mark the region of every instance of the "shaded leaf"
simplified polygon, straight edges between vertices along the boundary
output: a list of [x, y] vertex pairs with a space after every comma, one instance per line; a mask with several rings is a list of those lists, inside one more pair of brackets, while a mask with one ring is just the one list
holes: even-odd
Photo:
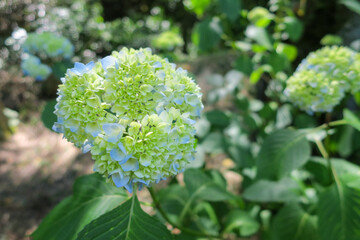
[[229, 19], [232, 21], [236, 20], [236, 19], [239, 15], [239, 13], [241, 9], [241, 1], [239, 0], [219, 0], [220, 5], [220, 9], [222, 13], [224, 13], [227, 17]]
[[224, 229], [224, 233], [236, 232], [241, 236], [245, 236], [243, 237], [249, 236], [255, 234], [258, 230], [260, 226], [260, 224], [248, 213], [244, 211], [240, 210], [232, 210], [226, 218], [225, 223]]
[[209, 18], [200, 22], [195, 25], [194, 30], [192, 37], [193, 43], [198, 46], [200, 51], [205, 51], [210, 50], [217, 45], [220, 41], [223, 31], [222, 27], [218, 18]]
[[297, 192], [299, 191], [299, 187], [295, 181], [291, 179], [286, 178], [279, 181], [258, 180], [254, 183], [245, 189], [243, 194], [243, 198], [251, 201], [262, 202], [279, 202], [277, 203], [293, 201], [297, 199], [299, 195]]
[[53, 131], [52, 128], [54, 124], [57, 120], [57, 116], [54, 114], [55, 108], [56, 103], [57, 103], [56, 99], [52, 99], [54, 100], [47, 101], [45, 105], [41, 115], [41, 119], [45, 127]]
[[284, 206], [278, 213], [275, 217], [271, 229], [271, 233], [274, 239], [279, 240], [305, 240], [318, 240], [317, 227], [317, 216], [312, 216], [305, 212], [299, 205], [295, 203], [291, 203], [291, 204]]

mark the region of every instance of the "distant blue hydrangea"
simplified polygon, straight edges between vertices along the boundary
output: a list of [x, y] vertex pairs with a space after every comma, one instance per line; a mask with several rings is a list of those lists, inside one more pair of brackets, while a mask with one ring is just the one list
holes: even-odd
[[300, 64], [293, 75], [288, 79], [286, 88], [284, 93], [288, 98], [293, 103], [310, 114], [317, 112], [331, 112], [335, 106], [339, 104], [347, 92], [355, 93], [360, 90], [360, 55], [349, 48], [343, 47], [333, 46], [331, 47], [325, 47], [308, 55]]
[[30, 76], [34, 78], [38, 81], [42, 81], [46, 79], [51, 73], [52, 72], [51, 68], [46, 65], [41, 63], [40, 59], [35, 56], [31, 55], [27, 55], [22, 61], [21, 66], [24, 75]]
[[23, 51], [30, 54], [45, 54], [46, 56], [51, 58], [56, 57], [60, 57], [68, 59], [72, 57], [74, 53], [74, 47], [68, 39], [64, 37], [56, 35], [56, 34], [48, 32], [37, 34], [39, 33], [30, 33], [22, 46]]
[[183, 171], [186, 165], [194, 159], [195, 147], [195, 120], [199, 117], [203, 107], [200, 90], [196, 83], [188, 76], [186, 71], [153, 54], [150, 49], [143, 49], [137, 50], [124, 48], [119, 52], [113, 52], [111, 56], [106, 57], [95, 63], [91, 62], [87, 64], [75, 63], [74, 68], [68, 70], [59, 87], [57, 103], [55, 113], [58, 117], [58, 121], [54, 125], [53, 129], [64, 134], [69, 141], [82, 148], [84, 152], [90, 151], [92, 157], [95, 161], [94, 170], [102, 174], [109, 181], [118, 187], [125, 187], [130, 193], [135, 182], [141, 187], [159, 181]]

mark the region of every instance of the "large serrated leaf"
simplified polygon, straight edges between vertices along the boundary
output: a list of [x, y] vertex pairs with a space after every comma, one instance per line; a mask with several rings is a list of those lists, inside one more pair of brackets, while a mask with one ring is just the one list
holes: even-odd
[[305, 240], [318, 240], [317, 227], [317, 217], [310, 215], [303, 210], [299, 205], [295, 203], [291, 203], [291, 204], [284, 206], [275, 217], [272, 225], [271, 232], [273, 239], [280, 240]]
[[98, 174], [93, 174], [91, 175], [83, 176], [77, 179], [74, 185], [73, 195], [64, 200], [51, 211], [49, 215], [45, 218], [36, 231], [31, 235], [34, 240], [40, 239], [38, 240], [58, 240], [62, 239], [67, 240], [75, 239], [78, 232], [80, 232], [83, 227], [94, 219], [109, 211], [120, 204], [129, 197], [128, 196], [124, 189], [117, 188], [105, 182], [103, 178]]
[[360, 185], [359, 176], [355, 175], [345, 175], [340, 178], [335, 177], [335, 183], [320, 195], [318, 211], [319, 219], [319, 233], [322, 240], [356, 240], [360, 239]]
[[293, 170], [297, 169], [308, 161], [310, 157], [310, 147], [308, 141], [306, 140], [304, 132], [287, 129], [284, 130], [280, 130], [275, 132], [265, 139], [259, 154], [256, 161], [258, 170], [257, 177], [261, 179], [268, 179], [275, 180], [280, 179], [285, 176]]
[[118, 207], [94, 220], [83, 229], [79, 234], [77, 238], [79, 240], [101, 240], [105, 239], [120, 240], [170, 240], [174, 238], [164, 225], [160, 221], [144, 212], [141, 208], [140, 204], [136, 196], [133, 197]]

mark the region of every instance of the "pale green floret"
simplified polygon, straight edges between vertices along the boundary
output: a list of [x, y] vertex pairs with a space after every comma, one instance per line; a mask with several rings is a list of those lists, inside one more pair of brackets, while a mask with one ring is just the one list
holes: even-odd
[[340, 47], [334, 46], [332, 47], [325, 47], [310, 54], [307, 58], [303, 60], [294, 74], [288, 79], [285, 94], [288, 96], [289, 100], [302, 109], [310, 113], [317, 112], [331, 112], [335, 106], [339, 104], [344, 97], [347, 91], [354, 93], [360, 89], [360, 60], [359, 55], [350, 49], [345, 47]]
[[73, 69], [68, 70], [65, 78], [59, 88], [59, 97], [55, 112], [59, 120], [54, 126], [55, 131], [64, 132], [65, 137], [76, 145], [85, 149], [89, 147], [95, 163], [94, 169], [103, 175], [119, 187], [125, 186], [131, 192], [132, 184], [136, 183], [148, 185], [153, 182], [157, 182], [184, 170], [186, 164], [194, 159], [195, 133], [194, 122], [199, 117], [202, 107], [200, 89], [183, 69], [175, 69], [175, 65], [151, 53], [148, 49], [137, 50], [125, 48], [119, 52], [115, 52], [110, 56], [103, 59], [95, 64], [91, 63], [87, 64], [76, 63]]

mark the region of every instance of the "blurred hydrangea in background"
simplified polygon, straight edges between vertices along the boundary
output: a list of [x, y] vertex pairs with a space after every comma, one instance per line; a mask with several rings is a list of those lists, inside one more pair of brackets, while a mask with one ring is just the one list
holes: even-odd
[[24, 52], [31, 54], [39, 54], [39, 55], [43, 54], [50, 58], [57, 57], [62, 57], [68, 59], [72, 57], [74, 53], [74, 47], [68, 39], [64, 37], [56, 35], [56, 34], [48, 32], [37, 34], [39, 33], [30, 33], [22, 46]]
[[119, 52], [114, 52], [96, 63], [92, 62], [87, 64], [75, 63], [74, 68], [68, 70], [59, 87], [57, 103], [55, 112], [58, 118], [54, 126], [55, 131], [63, 133], [65, 138], [85, 151], [90, 151], [95, 163], [94, 170], [100, 173], [118, 187], [124, 187], [131, 192], [133, 183], [148, 185], [153, 182], [157, 182], [184, 170], [185, 165], [194, 159], [196, 141], [194, 124], [203, 107], [200, 90], [194, 80], [187, 76], [187, 72], [164, 59], [152, 53], [150, 49], [143, 49], [137, 50], [124, 48]]
[[33, 77], [34, 79], [38, 81], [42, 81], [46, 79], [51, 73], [52, 72], [51, 68], [44, 64], [42, 64], [39, 58], [35, 56], [31, 55], [25, 55], [22, 60], [21, 67], [23, 71], [24, 75]]
[[301, 63], [293, 75], [289, 78], [285, 92], [291, 102], [311, 114], [315, 112], [331, 112], [335, 106], [339, 104], [347, 92], [356, 93], [360, 88], [360, 67], [360, 55], [347, 47], [331, 46], [333, 47], [325, 47], [317, 51], [310, 53]]

